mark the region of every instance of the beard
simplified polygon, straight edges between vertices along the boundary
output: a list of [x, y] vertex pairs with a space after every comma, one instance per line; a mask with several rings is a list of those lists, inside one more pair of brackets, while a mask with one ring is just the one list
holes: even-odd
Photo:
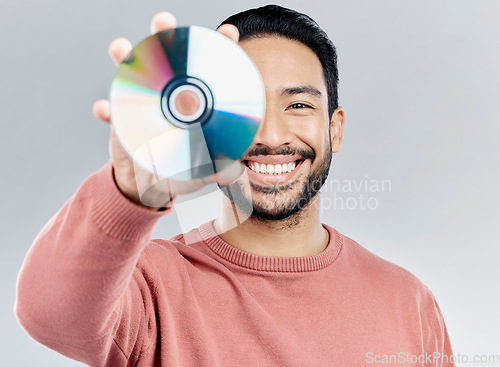
[[[245, 184], [241, 178], [227, 186], [219, 186], [221, 190], [228, 199], [242, 210], [247, 211], [251, 208], [250, 218], [261, 221], [283, 221], [294, 217], [304, 209], [318, 193], [325, 182], [329, 172], [332, 155], [330, 146], [324, 153], [324, 158], [320, 165], [312, 171], [304, 178], [299, 177], [298, 179], [292, 182], [279, 185], [262, 185], [249, 182], [250, 190], [245, 190]], [[305, 159], [311, 159], [311, 167], [316, 160], [316, 155], [313, 150], [294, 149], [289, 147], [283, 147], [277, 150], [273, 151], [266, 147], [258, 147], [248, 152], [247, 157], [262, 155], [298, 155]], [[251, 192], [257, 193], [264, 197], [260, 200], [253, 200]]]

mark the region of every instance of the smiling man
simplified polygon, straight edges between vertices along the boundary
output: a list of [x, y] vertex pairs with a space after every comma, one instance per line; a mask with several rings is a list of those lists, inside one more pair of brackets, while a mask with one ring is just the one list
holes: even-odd
[[[332, 42], [310, 17], [275, 5], [239, 13], [224, 21], [218, 30], [241, 45], [262, 74], [266, 93], [266, 114], [261, 128], [241, 161], [245, 173], [239, 178], [218, 176], [218, 182], [224, 194], [222, 214], [215, 220], [168, 240], [150, 240], [155, 221], [170, 211], [172, 197], [198, 189], [208, 182], [200, 180], [178, 186], [168, 181], [155, 182], [150, 174], [134, 170], [134, 164], [119, 145], [112, 131], [110, 140], [111, 162], [84, 182], [81, 187], [40, 233], [26, 258], [19, 277], [16, 310], [19, 320], [33, 338], [65, 355], [93, 366], [403, 366], [453, 366], [450, 343], [441, 312], [430, 290], [407, 271], [372, 254], [351, 239], [320, 221], [319, 192], [328, 175], [332, 154], [340, 149], [344, 124], [344, 110], [338, 106], [336, 52]], [[119, 38], [109, 46], [113, 59], [118, 63], [130, 52], [130, 42]], [[175, 18], [167, 12], [153, 17], [152, 32], [175, 27]], [[95, 103], [95, 114], [104, 121], [110, 121], [107, 100]], [[161, 205], [146, 207], [137, 188], [151, 182], [147, 195]], [[251, 204], [251, 217], [235, 226], [233, 213]]]
[[[223, 215], [214, 222], [214, 228], [226, 242], [242, 250], [260, 255], [297, 257], [318, 254], [328, 246], [329, 236], [327, 229], [321, 225], [319, 214], [319, 190], [327, 178], [332, 154], [340, 149], [344, 120], [344, 111], [336, 103], [336, 90], [328, 93], [325, 73], [320, 61], [312, 49], [300, 41], [273, 34], [267, 34], [264, 38], [258, 29], [252, 29], [250, 34], [240, 34], [240, 45], [252, 59], [260, 71], [265, 86], [267, 106], [263, 126], [256, 136], [252, 145], [242, 160], [246, 167], [246, 173], [243, 177], [249, 182], [250, 190], [244, 190], [245, 184], [240, 180], [231, 185], [240, 187], [231, 193], [250, 192], [253, 210], [251, 217], [236, 227], [223, 221], [230, 215]], [[335, 50], [331, 44], [329, 58], [336, 59]], [[237, 23], [238, 19], [245, 21], [244, 15], [228, 19]], [[329, 77], [336, 78], [336, 69], [331, 69]], [[254, 241], [247, 241], [247, 237], [258, 233]], [[329, 95], [334, 100], [329, 110]]]

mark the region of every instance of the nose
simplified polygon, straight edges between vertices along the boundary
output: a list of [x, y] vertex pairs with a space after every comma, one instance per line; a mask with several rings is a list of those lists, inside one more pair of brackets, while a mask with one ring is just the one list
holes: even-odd
[[254, 145], [265, 145], [271, 149], [275, 149], [282, 145], [290, 144], [293, 140], [293, 134], [283, 113], [279, 109], [279, 108], [268, 103], [266, 106], [266, 112], [260, 129], [254, 138]]

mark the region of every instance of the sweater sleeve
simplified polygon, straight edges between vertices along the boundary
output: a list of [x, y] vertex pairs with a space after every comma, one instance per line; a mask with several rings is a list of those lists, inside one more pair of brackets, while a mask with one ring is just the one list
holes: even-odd
[[[18, 278], [15, 311], [19, 322], [35, 340], [69, 357], [93, 366], [127, 366], [143, 342], [142, 336], [147, 334], [142, 328], [147, 328], [147, 302], [143, 300], [147, 283], [141, 273], [134, 270], [142, 251], [148, 243], [157, 220], [168, 211], [156, 212], [134, 204], [120, 193], [113, 180], [112, 165], [109, 161], [102, 169], [85, 180], [76, 193], [46, 225], [36, 238], [24, 261]], [[127, 340], [115, 340], [116, 333], [127, 336]]]

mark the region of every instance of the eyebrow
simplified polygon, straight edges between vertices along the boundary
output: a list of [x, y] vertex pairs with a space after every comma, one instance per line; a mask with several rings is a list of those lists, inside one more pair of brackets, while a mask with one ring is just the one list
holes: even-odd
[[322, 96], [322, 92], [317, 89], [311, 86], [293, 86], [295, 87], [291, 87], [283, 88], [281, 90], [281, 95], [289, 95], [304, 94], [308, 94], [312, 96], [317, 98], [321, 98]]

